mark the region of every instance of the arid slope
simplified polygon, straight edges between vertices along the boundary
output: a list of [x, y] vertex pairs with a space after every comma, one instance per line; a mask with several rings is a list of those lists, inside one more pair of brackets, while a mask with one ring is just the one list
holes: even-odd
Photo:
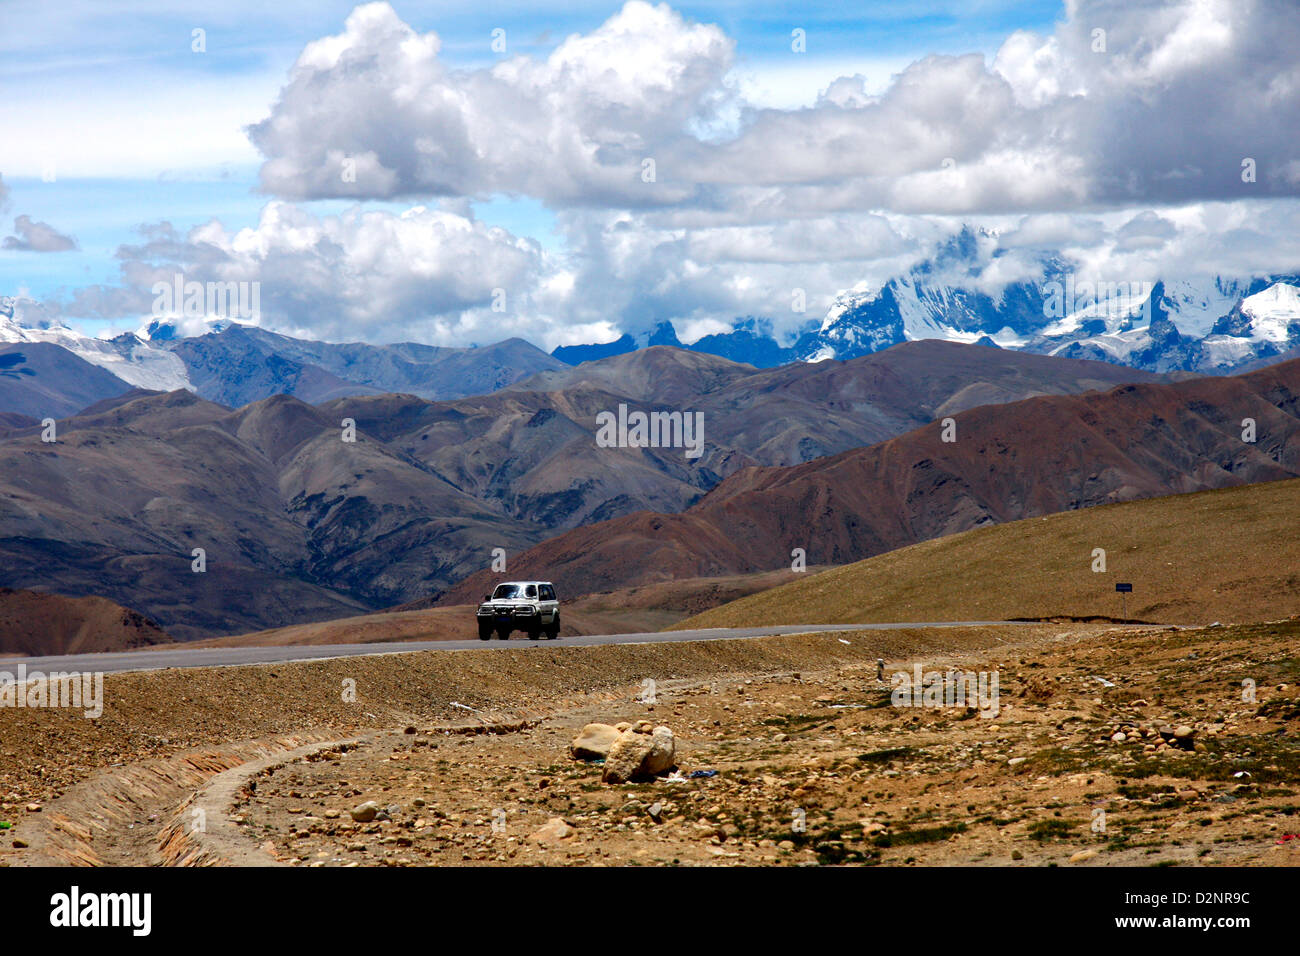
[[[1129, 618], [1178, 624], [1277, 620], [1300, 612], [1300, 479], [1092, 508], [1019, 521], [924, 542], [746, 597], [680, 622], [677, 627], [746, 626], [760, 623], [834, 623], [1121, 616], [1122, 603], [1114, 584], [1127, 581], [1135, 588], [1126, 601]], [[1093, 571], [1094, 549], [1105, 550], [1105, 572]]]

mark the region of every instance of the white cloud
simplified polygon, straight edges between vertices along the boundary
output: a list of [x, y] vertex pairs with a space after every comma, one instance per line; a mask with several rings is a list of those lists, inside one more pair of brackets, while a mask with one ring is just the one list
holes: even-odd
[[[417, 34], [384, 2], [354, 9], [342, 34], [315, 42], [303, 51], [269, 118], [249, 129], [252, 140], [269, 157], [262, 171], [263, 188], [290, 198], [484, 195], [498, 191], [522, 193], [565, 204], [641, 206], [683, 199], [690, 189], [670, 167], [652, 189], [642, 179], [642, 161], [663, 151], [674, 139], [689, 139], [688, 124], [709, 119], [729, 94], [722, 79], [731, 65], [732, 43], [718, 28], [688, 23], [670, 8], [633, 1], [591, 34], [569, 36], [544, 62], [519, 55], [488, 68], [455, 71], [440, 61], [437, 34]], [[353, 182], [343, 175], [342, 162], [364, 157]]]
[[[544, 60], [518, 56], [488, 68], [454, 71], [440, 61], [438, 36], [414, 32], [386, 3], [358, 7], [341, 33], [306, 47], [269, 118], [251, 129], [252, 138], [267, 157], [261, 177], [265, 188], [288, 197], [526, 194], [559, 206], [650, 208], [673, 206], [752, 210], [754, 190], [778, 190], [753, 216], [867, 209], [970, 214], [1297, 193], [1291, 169], [1300, 156], [1292, 131], [1300, 124], [1300, 68], [1286, 39], [1300, 35], [1300, 8], [1286, 1], [1185, 0], [1178, 4], [1075, 2], [1051, 37], [1020, 31], [1009, 37], [989, 65], [981, 54], [919, 58], [883, 84], [855, 74], [826, 78], [813, 106], [756, 108], [742, 97], [754, 82], [733, 64], [733, 43], [719, 28], [687, 21], [669, 8], [633, 0], [591, 34], [570, 36]], [[1259, 158], [1259, 179], [1247, 194], [1238, 175], [1241, 158]], [[345, 157], [359, 161], [357, 181], [344, 182], [339, 167]], [[642, 160], [655, 159], [656, 183], [641, 181]], [[719, 123], [736, 134], [718, 140]]]
[[281, 331], [335, 340], [391, 341], [408, 338], [440, 344], [495, 341], [515, 334], [542, 339], [549, 331], [546, 312], [566, 296], [566, 284], [538, 244], [448, 210], [417, 205], [400, 215], [356, 208], [337, 216], [319, 217], [300, 207], [277, 201], [266, 205], [256, 226], [231, 232], [215, 220], [180, 234], [165, 223], [147, 229], [144, 243], [120, 249], [122, 286], [83, 288], [62, 308], [69, 314], [139, 317], [152, 309], [154, 282], [171, 283], [178, 272], [189, 282], [260, 282], [261, 325]]

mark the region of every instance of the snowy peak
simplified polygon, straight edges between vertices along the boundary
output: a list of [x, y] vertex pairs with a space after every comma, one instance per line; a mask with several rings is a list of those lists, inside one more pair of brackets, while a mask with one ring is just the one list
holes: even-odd
[[1296, 324], [1300, 324], [1300, 287], [1283, 282], [1277, 282], [1262, 291], [1241, 300], [1240, 312], [1248, 321], [1249, 337], [1256, 341], [1265, 341], [1273, 343], [1289, 343], [1297, 334]]

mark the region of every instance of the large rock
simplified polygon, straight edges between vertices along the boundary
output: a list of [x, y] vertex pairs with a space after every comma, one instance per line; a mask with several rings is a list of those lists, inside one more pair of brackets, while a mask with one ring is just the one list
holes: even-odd
[[620, 734], [611, 747], [606, 758], [602, 779], [607, 783], [622, 783], [637, 779], [645, 779], [669, 770], [675, 762], [675, 741], [671, 730], [666, 727], [651, 728], [648, 722], [643, 722]]
[[367, 823], [375, 820], [380, 811], [379, 805], [374, 801], [366, 801], [350, 811], [351, 818], [357, 822]]
[[543, 844], [554, 844], [571, 837], [574, 831], [572, 827], [562, 818], [554, 817], [530, 836], [533, 841]]
[[570, 750], [572, 757], [581, 760], [589, 760], [606, 759], [612, 746], [620, 735], [620, 731], [613, 726], [599, 723], [590, 723], [583, 727], [582, 731], [571, 743]]
[[654, 729], [651, 735], [652, 747], [650, 752], [643, 761], [639, 773], [649, 776], [653, 776], [668, 772], [675, 764], [675, 739], [671, 730], [665, 726], [659, 726]]

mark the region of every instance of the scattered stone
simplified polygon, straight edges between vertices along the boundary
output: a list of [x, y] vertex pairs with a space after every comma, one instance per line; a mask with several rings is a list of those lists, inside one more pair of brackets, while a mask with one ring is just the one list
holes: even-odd
[[1080, 863], [1096, 857], [1099, 852], [1095, 849], [1086, 849], [1077, 852], [1070, 856], [1068, 862], [1073, 863]]

